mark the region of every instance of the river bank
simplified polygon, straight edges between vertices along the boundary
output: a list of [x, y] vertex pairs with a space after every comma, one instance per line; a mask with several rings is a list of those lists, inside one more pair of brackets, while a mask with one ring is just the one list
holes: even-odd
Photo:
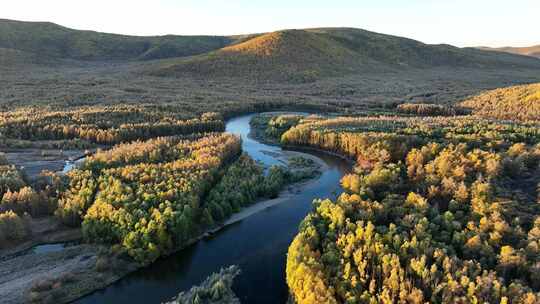
[[10, 304], [21, 303], [66, 303], [74, 300], [85, 294], [104, 287], [116, 281], [136, 269], [133, 265], [125, 264], [125, 271], [98, 271], [96, 264], [100, 256], [100, 251], [106, 250], [104, 246], [81, 244], [66, 247], [62, 250], [43, 253], [30, 253], [14, 257], [0, 262], [0, 294], [2, 294], [2, 303]]
[[[249, 136], [250, 130], [249, 121], [253, 114], [230, 120], [227, 124], [227, 131], [242, 136], [244, 152], [266, 167], [273, 165], [287, 165], [292, 158], [296, 164], [311, 164], [320, 172], [307, 180], [285, 187], [275, 199], [262, 199], [241, 210], [219, 225], [202, 233], [184, 246], [144, 267], [118, 256], [109, 256], [110, 248], [91, 244], [75, 244], [60, 250], [34, 252], [27, 248], [44, 242], [28, 243], [8, 259], [0, 262], [0, 294], [5, 295], [3, 303], [35, 302], [40, 303], [146, 303], [150, 300], [157, 303], [169, 300], [183, 290], [187, 290], [221, 268], [238, 263], [243, 272], [234, 283], [241, 301], [247, 303], [285, 303], [288, 293], [283, 277], [286, 250], [301, 220], [311, 208], [313, 198], [334, 196], [339, 187], [339, 180], [349, 166], [324, 154], [319, 155], [285, 150], [275, 145], [267, 145]], [[252, 283], [274, 292], [270, 293], [259, 292]], [[58, 236], [55, 241], [69, 240]], [[298, 160], [302, 157], [310, 161]], [[147, 284], [155, 280], [155, 284]]]
[[[243, 303], [258, 303], [265, 304], [286, 303], [288, 296], [288, 289], [284, 279], [286, 251], [298, 228], [299, 224], [312, 207], [313, 199], [323, 197], [334, 198], [340, 191], [339, 180], [351, 167], [338, 159], [317, 153], [312, 154], [303, 153], [308, 158], [317, 157], [321, 170], [320, 175], [313, 179], [283, 190], [277, 199], [260, 201], [242, 210], [227, 221], [214, 228], [211, 233], [204, 234], [182, 249], [166, 257], [162, 257], [149, 266], [140, 268], [127, 275], [121, 280], [74, 302], [81, 304], [110, 303], [158, 303], [168, 301], [178, 295], [180, 291], [187, 290], [205, 280], [208, 276], [222, 268], [232, 265], [239, 265], [243, 272], [235, 279], [233, 289]], [[253, 115], [247, 115], [227, 121], [227, 132], [239, 135], [242, 139], [243, 151], [266, 167], [274, 165], [283, 165], [285, 154], [294, 157], [300, 155], [295, 152], [284, 151], [278, 146], [266, 145], [248, 136], [250, 129], [249, 122]]]
[[211, 275], [198, 285], [191, 288], [190, 290], [182, 292], [171, 301], [163, 304], [178, 304], [195, 303], [218, 304], [240, 304], [240, 300], [237, 298], [232, 289], [234, 278], [240, 274], [241, 270], [235, 265], [226, 268], [222, 268], [219, 273], [214, 273]]
[[18, 255], [20, 255], [36, 246], [44, 244], [71, 242], [80, 240], [82, 236], [80, 229], [69, 228], [63, 226], [52, 216], [41, 218], [31, 219], [29, 225], [32, 232], [32, 237], [28, 240], [8, 248], [2, 249], [0, 251], [0, 261], [6, 260]]
[[71, 162], [85, 156], [85, 150], [72, 150], [50, 149], [5, 149], [1, 151], [4, 152], [9, 163], [14, 165], [18, 168], [21, 168], [30, 179], [34, 179], [44, 170], [54, 172], [61, 172], [68, 162]]
[[[305, 187], [312, 185], [316, 181], [317, 177], [315, 177], [308, 180], [287, 186], [287, 189], [282, 190], [279, 194], [277, 198], [271, 199], [263, 199], [243, 209], [239, 212], [234, 214], [227, 220], [223, 224], [220, 228], [240, 221], [254, 214], [276, 205], [286, 202]], [[317, 165], [320, 172], [328, 169], [328, 166], [319, 158], [315, 156], [304, 153], [293, 151], [283, 151], [284, 155], [289, 158], [296, 157], [302, 157], [313, 160]]]
[[[277, 146], [281, 147], [283, 149], [290, 149], [288, 150], [283, 150], [287, 152], [294, 150], [298, 152], [315, 152], [324, 154], [339, 158], [345, 161], [354, 166], [357, 162], [355, 160], [342, 154], [337, 153], [326, 150], [313, 147], [306, 146], [302, 146], [286, 145], [281, 144], [280, 139], [271, 137], [266, 134], [267, 121], [263, 120], [258, 121], [254, 119], [250, 123], [250, 131], [248, 137], [268, 145]], [[310, 115], [309, 113], [303, 112], [287, 112], [275, 111], [273, 112], [268, 112], [257, 114], [256, 113], [256, 117], [265, 117], [269, 121], [272, 116], [285, 114], [306, 115]]]
[[[60, 251], [48, 252], [27, 252], [30, 247], [44, 243], [44, 239], [58, 242], [80, 240], [81, 236], [80, 229], [71, 229], [67, 234], [54, 236], [61, 231], [54, 231], [45, 239], [36, 238], [33, 242], [19, 246], [5, 255], [6, 259], [0, 262], [0, 294], [5, 295], [2, 302], [7, 304], [25, 302], [48, 303], [65, 303], [73, 301], [93, 292], [104, 288], [143, 267], [133, 262], [127, 262], [116, 257], [106, 257], [108, 264], [113, 265], [104, 269], [99, 269], [98, 262], [107, 248], [99, 245], [87, 244], [74, 245]], [[223, 223], [207, 231], [170, 254], [174, 254], [226, 228], [264, 210], [288, 201], [304, 188], [313, 184], [317, 180], [318, 175], [311, 179], [290, 185], [279, 193], [278, 198], [261, 200], [235, 214]], [[301, 157], [312, 160], [319, 171], [328, 170], [326, 163], [316, 156], [294, 151], [285, 151], [273, 157], [287, 164], [288, 159]], [[50, 288], [39, 288], [39, 284], [47, 284], [51, 281]], [[71, 275], [69, 282], [62, 282], [67, 274]]]

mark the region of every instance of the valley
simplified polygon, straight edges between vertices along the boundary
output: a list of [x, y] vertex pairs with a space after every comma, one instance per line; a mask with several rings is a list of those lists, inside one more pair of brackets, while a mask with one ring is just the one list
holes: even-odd
[[132, 36], [71, 29], [52, 23], [0, 19], [0, 294], [2, 303], [316, 303], [540, 303], [540, 232], [540, 59], [528, 53], [434, 44], [353, 28], [311, 28], [226, 36]]

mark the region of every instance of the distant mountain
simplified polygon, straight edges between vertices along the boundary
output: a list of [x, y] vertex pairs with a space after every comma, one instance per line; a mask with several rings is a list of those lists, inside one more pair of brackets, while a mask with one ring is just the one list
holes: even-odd
[[146, 60], [187, 56], [199, 54], [224, 47], [234, 41], [234, 38], [217, 36], [176, 36], [172, 35], [147, 37], [130, 36], [102, 33], [91, 31], [73, 30], [50, 22], [28, 22], [0, 19], [0, 48], [11, 49], [25, 52], [38, 54], [43, 57], [83, 60]]
[[161, 36], [145, 37], [120, 35], [70, 29], [49, 22], [26, 22], [0, 19], [0, 61], [10, 65], [49, 62], [62, 59], [85, 61], [152, 61], [141, 66], [140, 72], [159, 76], [222, 77], [240, 77], [265, 80], [283, 80], [295, 82], [309, 82], [323, 77], [343, 75], [353, 73], [372, 73], [410, 68], [456, 67], [477, 68], [509, 68], [540, 69], [540, 59], [499, 52], [490, 52], [473, 48], [459, 48], [448, 45], [429, 45], [414, 40], [351, 28], [323, 28], [296, 30], [287, 30], [268, 33], [237, 36]]
[[496, 48], [482, 47], [478, 47], [478, 49], [490, 51], [494, 51], [510, 53], [515, 54], [540, 58], [540, 45], [535, 45], [537, 46], [525, 47], [508, 47]]
[[192, 57], [166, 60], [150, 69], [150, 73], [163, 76], [180, 76], [185, 75], [206, 76], [243, 76], [251, 78], [277, 78], [300, 81], [308, 81], [323, 76], [340, 75], [348, 73], [364, 73], [407, 68], [458, 67], [487, 68], [540, 68], [540, 60], [511, 54], [488, 52], [472, 48], [459, 48], [448, 45], [428, 45], [414, 40], [375, 33], [359, 29], [347, 28], [319, 28], [321, 29], [288, 30], [252, 36], [242, 42], [231, 45], [218, 50]]
[[515, 86], [491, 90], [470, 98], [460, 103], [460, 106], [471, 109], [477, 114], [487, 117], [500, 119], [540, 120], [540, 83]]

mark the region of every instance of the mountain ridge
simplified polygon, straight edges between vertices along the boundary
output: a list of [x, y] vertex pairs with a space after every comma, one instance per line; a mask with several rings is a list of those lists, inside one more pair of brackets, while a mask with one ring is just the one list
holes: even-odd
[[319, 77], [319, 75], [330, 76], [358, 72], [391, 71], [396, 69], [413, 68], [429, 68], [442, 66], [476, 68], [513, 68], [517, 67], [528, 68], [540, 68], [540, 60], [529, 57], [503, 53], [486, 52], [472, 48], [459, 48], [448, 45], [429, 45], [411, 39], [381, 34], [353, 28], [314, 28], [312, 29], [286, 30], [262, 34], [211, 52], [191, 57], [165, 60], [162, 64], [157, 64], [149, 69], [150, 74], [161, 76], [213, 76], [222, 77], [243, 75], [250, 78], [278, 78], [303, 82], [309, 82]]
[[175, 35], [153, 36], [133, 36], [104, 33], [88, 30], [75, 30], [50, 22], [28, 22], [5, 19], [0, 19], [0, 48], [12, 49], [39, 54], [46, 57], [92, 61], [121, 60], [147, 60], [195, 55], [223, 47], [233, 42], [234, 38], [223, 36], [179, 36]]
[[131, 36], [72, 29], [49, 22], [28, 22], [0, 19], [0, 35], [1, 61], [10, 64], [52, 62], [56, 60], [148, 62], [137, 67], [138, 72], [155, 76], [176, 77], [238, 77], [265, 80], [283, 80], [302, 83], [315, 81], [320, 78], [344, 75], [354, 73], [374, 73], [412, 68], [457, 67], [482, 69], [509, 68], [540, 69], [540, 59], [518, 55], [480, 50], [475, 48], [460, 48], [446, 44], [434, 45], [426, 44], [412, 39], [377, 33], [357, 28], [324, 28], [292, 29], [265, 33], [225, 36]]

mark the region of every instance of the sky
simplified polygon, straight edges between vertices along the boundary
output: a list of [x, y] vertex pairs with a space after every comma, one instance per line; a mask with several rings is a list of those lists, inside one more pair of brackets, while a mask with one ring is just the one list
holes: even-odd
[[527, 46], [540, 44], [540, 0], [326, 0], [173, 0], [0, 0], [0, 18], [30, 21], [48, 21], [72, 28], [131, 35], [162, 35], [166, 34], [189, 35], [225, 35], [267, 32], [283, 29], [319, 27], [353, 27], [415, 39], [427, 43], [444, 43], [460, 46]]

